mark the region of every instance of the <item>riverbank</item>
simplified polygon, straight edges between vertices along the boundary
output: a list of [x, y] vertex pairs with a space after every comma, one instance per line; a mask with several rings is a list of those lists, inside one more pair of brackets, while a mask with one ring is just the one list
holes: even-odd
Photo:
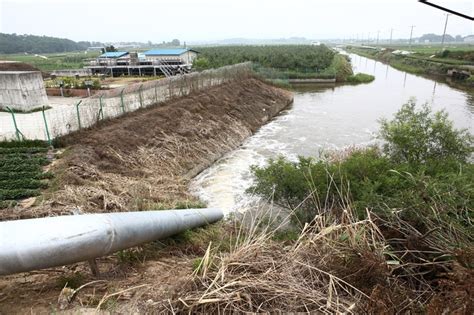
[[[256, 79], [248, 78], [240, 81], [234, 81], [161, 104], [127, 114], [122, 117], [105, 121], [89, 129], [76, 132], [58, 139], [55, 145], [60, 148], [49, 170], [55, 176], [49, 189], [43, 196], [0, 211], [0, 220], [7, 220], [68, 214], [174, 208], [203, 207], [202, 203], [188, 192], [188, 181], [226, 153], [236, 148], [259, 128], [292, 103], [293, 93], [266, 84]], [[140, 292], [146, 292], [147, 298], [138, 297], [142, 307], [148, 299], [158, 300], [171, 297], [170, 292], [178, 288], [178, 283], [192, 274], [194, 260], [203, 254], [210, 238], [214, 243], [223, 237], [227, 224], [221, 224], [194, 232], [189, 232], [165, 241], [168, 245], [148, 244], [144, 247], [136, 248], [99, 259], [99, 267], [103, 273], [99, 281], [89, 288], [102, 295], [132, 287], [136, 284], [150, 286], [152, 281], [157, 287], [151, 290], [143, 287]], [[84, 262], [69, 266], [4, 277], [0, 281], [0, 313], [21, 313], [32, 310], [40, 312], [61, 309], [57, 302], [64, 286], [75, 288], [90, 281], [96, 281]], [[83, 296], [84, 305], [98, 306], [97, 297]], [[125, 301], [127, 312], [134, 308]], [[37, 292], [42, 299], [32, 298]], [[101, 309], [107, 309], [111, 304], [105, 304]]]
[[368, 58], [377, 60], [390, 65], [398, 70], [410, 73], [424, 76], [431, 79], [441, 80], [454, 87], [470, 91], [474, 90], [474, 80], [471, 78], [464, 80], [455, 80], [447, 77], [448, 71], [455, 70], [460, 72], [467, 71], [466, 67], [462, 65], [442, 62], [437, 59], [436, 61], [432, 61], [421, 58], [415, 58], [409, 55], [393, 54], [391, 50], [367, 49], [351, 46], [344, 48], [349, 52]]
[[0, 219], [19, 219], [57, 214], [69, 214], [73, 212], [105, 212], [173, 208], [199, 204], [198, 200], [187, 192], [188, 181], [223, 155], [239, 146], [245, 139], [292, 102], [292, 93], [273, 87], [255, 79], [246, 79], [239, 82], [228, 83], [147, 109], [139, 110], [120, 118], [105, 121], [92, 128], [67, 135], [56, 140], [56, 144], [60, 146], [58, 158], [50, 169], [55, 175], [54, 182], [42, 201], [36, 200], [37, 206], [26, 209], [20, 207], [2, 211]]

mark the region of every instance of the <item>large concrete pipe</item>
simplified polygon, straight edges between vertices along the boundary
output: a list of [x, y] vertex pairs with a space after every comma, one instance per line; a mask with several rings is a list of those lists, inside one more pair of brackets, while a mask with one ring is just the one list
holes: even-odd
[[90, 214], [71, 216], [63, 216], [0, 222], [0, 275], [4, 275], [69, 264], [82, 261], [86, 261], [147, 242], [164, 238], [191, 228], [202, 226], [222, 219], [224, 213], [218, 209], [188, 209], [186, 210], [172, 210], [95, 214]]

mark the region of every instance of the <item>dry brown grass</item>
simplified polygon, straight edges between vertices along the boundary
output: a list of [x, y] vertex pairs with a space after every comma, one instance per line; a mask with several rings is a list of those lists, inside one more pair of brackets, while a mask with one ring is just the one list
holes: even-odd
[[307, 225], [296, 242], [290, 245], [284, 246], [272, 238], [277, 230], [269, 225], [262, 227], [258, 219], [249, 227], [241, 227], [229, 253], [216, 252], [210, 246], [194, 276], [192, 290], [183, 293], [173, 305], [174, 312], [206, 313], [211, 312], [319, 312], [323, 313], [346, 312], [353, 312], [361, 299], [369, 299], [368, 295], [339, 276], [332, 265], [335, 257], [348, 257], [352, 255], [347, 249], [357, 249], [361, 252], [369, 251], [375, 255], [380, 255], [383, 249], [380, 234], [371, 220], [355, 221], [349, 212], [345, 211], [336, 223], [327, 216], [318, 216], [311, 225]]
[[[325, 211], [304, 227], [298, 239], [289, 245], [275, 240], [274, 236], [283, 226], [273, 223], [262, 224], [262, 219], [253, 220], [251, 226], [239, 226], [229, 252], [218, 251], [210, 245], [194, 274], [190, 285], [181, 290], [167, 311], [178, 313], [234, 313], [249, 312], [278, 313], [283, 312], [338, 313], [358, 313], [362, 312], [392, 314], [401, 312], [418, 313], [430, 309], [440, 313], [447, 310], [462, 310], [457, 314], [468, 314], [473, 306], [470, 287], [473, 283], [472, 272], [453, 261], [433, 260], [430, 255], [447, 255], [451, 252], [448, 247], [441, 246], [437, 236], [432, 232], [418, 238], [414, 237], [415, 228], [400, 219], [389, 222], [383, 221], [368, 210], [366, 220], [357, 220], [349, 207], [342, 211]], [[387, 232], [380, 229], [396, 229], [400, 235], [396, 238], [387, 238]], [[450, 297], [456, 298], [458, 303], [455, 308], [446, 304]], [[406, 242], [397, 248], [396, 242]], [[444, 275], [439, 273], [440, 268], [445, 271]], [[451, 279], [464, 278], [457, 282]], [[447, 286], [451, 289], [443, 291]], [[417, 244], [409, 243], [416, 240]], [[430, 273], [437, 276], [430, 277]]]

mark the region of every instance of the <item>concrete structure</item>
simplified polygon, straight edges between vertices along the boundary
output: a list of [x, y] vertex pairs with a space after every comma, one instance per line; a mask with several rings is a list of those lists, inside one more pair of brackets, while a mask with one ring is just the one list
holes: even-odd
[[77, 77], [75, 76], [83, 77], [87, 77], [92, 75], [92, 73], [90, 69], [66, 69], [62, 70], [55, 70], [51, 72], [51, 76], [62, 77]]
[[5, 110], [6, 106], [18, 111], [28, 111], [48, 104], [48, 100], [42, 77], [41, 72], [37, 71], [0, 71], [0, 108]]
[[176, 49], [154, 49], [147, 51], [143, 54], [139, 53], [119, 52], [108, 52], [101, 55], [95, 60], [91, 62], [86, 68], [91, 70], [93, 74], [102, 74], [114, 76], [127, 75], [136, 75], [140, 76], [145, 75], [164, 75], [168, 77], [189, 72], [192, 66], [193, 61], [197, 56], [198, 52], [191, 49], [178, 48]]

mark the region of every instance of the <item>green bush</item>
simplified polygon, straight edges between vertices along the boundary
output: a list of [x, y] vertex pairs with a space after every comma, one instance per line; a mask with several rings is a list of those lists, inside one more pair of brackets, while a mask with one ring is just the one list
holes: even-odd
[[386, 142], [383, 150], [374, 147], [351, 151], [345, 158], [326, 156], [319, 160], [300, 157], [296, 163], [282, 157], [272, 160], [264, 167], [251, 167], [256, 183], [247, 191], [273, 200], [276, 203], [294, 211], [293, 222], [300, 224], [311, 221], [321, 211], [344, 209], [349, 205], [354, 208], [361, 219], [365, 216], [367, 208], [385, 218], [389, 218], [393, 215], [399, 215], [413, 223], [423, 231], [424, 223], [427, 219], [468, 230], [471, 226], [474, 218], [474, 165], [469, 160], [469, 155], [472, 150], [471, 136], [467, 132], [455, 130], [444, 112], [432, 114], [426, 107], [417, 112], [411, 103], [403, 106], [392, 121], [382, 121], [381, 136]]
[[41, 181], [36, 179], [26, 178], [21, 178], [23, 179], [18, 179], [0, 180], [0, 189], [10, 190], [21, 189], [32, 189], [45, 188], [48, 186], [43, 182]]
[[351, 75], [347, 78], [347, 82], [355, 84], [364, 83], [369, 83], [375, 80], [375, 77], [371, 75], [363, 73], [358, 73], [355, 75]]
[[336, 79], [337, 82], [344, 82], [348, 79], [347, 78], [353, 75], [352, 67], [350, 62], [350, 58], [345, 55], [338, 54], [334, 55], [333, 59], [330, 65], [325, 71], [329, 73], [333, 74]]
[[433, 114], [428, 106], [424, 105], [421, 110], [417, 111], [415, 101], [410, 101], [401, 108], [396, 114], [394, 119], [390, 121], [385, 120], [381, 120], [381, 129], [380, 133], [381, 137], [385, 142], [384, 147], [384, 153], [396, 162], [423, 163], [430, 161], [453, 159], [464, 163], [471, 155], [473, 151], [473, 137], [469, 134], [467, 130], [455, 130], [452, 122], [448, 120], [448, 114], [444, 111], [440, 111]]
[[10, 190], [4, 189], [0, 189], [0, 200], [13, 200], [17, 199], [26, 198], [39, 195], [39, 190], [35, 189], [16, 189]]
[[39, 140], [29, 140], [19, 141], [13, 140], [11, 141], [0, 141], [0, 148], [23, 148], [21, 149], [28, 148], [37, 148], [35, 147], [47, 148], [49, 144], [45, 141]]
[[199, 70], [222, 67], [222, 66], [240, 63], [250, 61], [258, 64], [264, 67], [271, 68], [295, 70], [296, 69], [313, 69], [313, 72], [320, 72], [329, 67], [336, 53], [325, 45], [320, 45], [316, 46], [310, 45], [262, 45], [258, 46], [244, 45], [242, 46], [229, 46], [199, 47], [195, 48], [201, 53], [199, 57], [195, 62], [194, 66]]
[[45, 179], [49, 179], [53, 177], [54, 175], [50, 172], [42, 172], [36, 171], [14, 172], [10, 172], [0, 171], [0, 181], [8, 180], [21, 179], [34, 179], [38, 180]]
[[53, 80], [48, 81], [47, 80], [45, 84], [47, 88], [59, 88], [60, 86], [60, 81], [62, 81], [63, 87], [63, 88], [70, 89], [87, 89], [87, 87], [85, 83], [87, 81], [91, 81], [92, 83], [91, 89], [99, 89], [101, 88], [101, 84], [99, 79], [87, 78], [83, 78], [77, 79], [74, 77], [60, 77]]
[[27, 162], [20, 164], [10, 164], [4, 165], [0, 167], [0, 172], [24, 172], [35, 173], [39, 173], [43, 170], [41, 170], [41, 166], [38, 164], [28, 164]]
[[15, 155], [7, 157], [3, 156], [0, 155], [0, 170], [4, 169], [4, 167], [8, 167], [13, 166], [18, 167], [22, 165], [38, 165], [43, 166], [48, 164], [49, 162], [47, 158], [42, 156], [37, 157], [37, 156], [33, 157], [25, 158], [21, 156]]
[[[10, 154], [20, 153], [21, 154], [27, 154], [44, 153], [48, 151], [48, 147], [0, 147], [0, 156]], [[0, 144], [1, 146], [1, 141]]]

